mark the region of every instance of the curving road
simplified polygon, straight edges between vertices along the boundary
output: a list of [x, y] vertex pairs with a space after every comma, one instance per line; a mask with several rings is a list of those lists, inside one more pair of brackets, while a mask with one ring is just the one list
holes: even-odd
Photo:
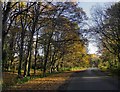
[[84, 71], [81, 71], [80, 73], [80, 71], [75, 73], [71, 76], [71, 80], [67, 88], [67, 90], [118, 90], [119, 87], [117, 86], [119, 85], [118, 78], [109, 76], [106, 74], [100, 71], [99, 69], [95, 68], [90, 68]]

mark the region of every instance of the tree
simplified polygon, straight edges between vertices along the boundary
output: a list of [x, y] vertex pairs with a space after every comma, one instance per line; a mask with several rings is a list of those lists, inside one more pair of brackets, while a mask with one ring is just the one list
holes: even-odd
[[3, 45], [5, 45], [5, 41], [6, 37], [9, 33], [9, 31], [10, 31], [12, 26], [14, 25], [14, 21], [16, 20], [18, 16], [22, 14], [24, 12], [28, 11], [29, 8], [32, 8], [30, 7], [36, 3], [33, 3], [29, 6], [26, 8], [20, 10], [16, 7], [20, 6], [20, 3], [22, 7], [22, 3], [14, 2], [16, 3], [12, 2], [14, 3], [10, 2], [4, 2], [2, 6], [3, 6], [2, 9], [3, 14], [2, 19], [3, 19], [2, 22], [3, 26], [2, 24], [2, 46], [3, 60], [2, 58], [3, 62], [2, 65], [3, 63], [3, 72], [4, 70], [4, 66], [5, 60], [3, 59], [6, 59], [6, 55], [7, 55], [5, 50], [6, 50], [5, 46]]
[[[95, 8], [93, 15], [94, 15], [94, 19], [93, 19], [95, 23], [94, 32], [98, 34], [100, 36], [98, 36], [100, 41], [101, 41], [103, 51], [102, 49], [103, 58], [104, 56], [103, 60], [108, 61], [109, 61], [110, 66], [111, 65], [110, 60], [113, 63], [115, 63], [117, 59], [117, 62], [120, 62], [120, 36], [119, 26], [120, 20], [119, 14], [120, 8], [120, 3], [118, 3], [120, 2], [116, 3], [106, 8], [103, 8], [105, 9], [99, 7]], [[108, 55], [109, 52], [109, 56], [105, 56]]]
[[[34, 75], [35, 75], [37, 67], [40, 66], [41, 70], [43, 70], [43, 74], [45, 77], [46, 73], [46, 72], [50, 71], [52, 72], [56, 70], [59, 71], [60, 66], [61, 66], [63, 61], [65, 62], [69, 61], [67, 58], [67, 56], [74, 61], [74, 60], [77, 62], [81, 61], [85, 61], [86, 60], [82, 60], [83, 54], [86, 54], [85, 50], [84, 41], [82, 38], [82, 35], [80, 35], [79, 30], [80, 30], [79, 26], [84, 19], [86, 19], [86, 17], [85, 12], [81, 9], [83, 8], [78, 7], [77, 3], [69, 2], [55, 2], [57, 3], [49, 2], [26, 2], [8, 3], [8, 2], [3, 4], [3, 12], [5, 13], [3, 17], [4, 26], [3, 27], [3, 39], [4, 37], [3, 46], [4, 52], [3, 59], [6, 55], [6, 61], [4, 58], [4, 64], [3, 68], [5, 68], [5, 63], [10, 65], [7, 66], [10, 67], [14, 65], [14, 63], [17, 68], [18, 72], [18, 76], [19, 78], [22, 74], [21, 70], [25, 70], [23, 76], [30, 76], [31, 69], [34, 67]], [[43, 55], [39, 55], [42, 53], [39, 53], [41, 49]], [[8, 10], [5, 9], [9, 9], [8, 13], [4, 12]], [[77, 65], [79, 63], [77, 63], [73, 65]], [[4, 17], [6, 15], [7, 19]], [[80, 48], [78, 51], [76, 49]], [[64, 61], [65, 59], [66, 57], [66, 61]], [[71, 53], [74, 52], [76, 53]]]

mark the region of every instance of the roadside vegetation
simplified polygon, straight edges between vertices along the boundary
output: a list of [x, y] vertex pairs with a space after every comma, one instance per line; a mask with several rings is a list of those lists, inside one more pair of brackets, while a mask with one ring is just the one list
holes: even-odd
[[120, 2], [110, 5], [106, 6], [103, 7], [99, 5], [94, 7], [92, 13], [92, 15], [95, 27], [94, 25], [92, 28], [92, 32], [97, 35], [98, 42], [99, 44], [99, 48], [100, 48], [98, 52], [101, 52], [101, 56], [99, 57], [100, 61], [99, 65], [100, 69], [102, 69], [104, 71], [108, 71], [118, 76], [120, 75]]

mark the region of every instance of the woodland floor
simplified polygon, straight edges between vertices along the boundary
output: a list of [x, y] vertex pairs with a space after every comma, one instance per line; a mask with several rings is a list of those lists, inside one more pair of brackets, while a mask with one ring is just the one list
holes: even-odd
[[[15, 79], [17, 75], [16, 74], [10, 74], [10, 73], [3, 73], [3, 80], [6, 85], [7, 83], [10, 84], [8, 85], [9, 87], [4, 89], [3, 91], [7, 91], [7, 90], [58, 90], [61, 87], [63, 89], [64, 88], [64, 89], [67, 87], [65, 86], [67, 82], [70, 80], [70, 76], [74, 73], [74, 71], [64, 72], [63, 73], [53, 74], [43, 78], [35, 78], [35, 79], [32, 79], [27, 82], [21, 84], [15, 84]], [[9, 86], [9, 85], [11, 85], [11, 84], [15, 84], [14, 86]], [[62, 86], [61, 86], [62, 85]]]
[[[21, 91], [23, 92], [24, 89], [24, 92], [31, 91], [35, 92], [36, 89], [36, 91], [41, 90], [57, 90], [55, 91], [62, 90], [118, 90], [119, 83], [117, 78], [115, 77], [116, 78], [109, 76], [107, 75], [109, 74], [104, 73], [97, 69], [89, 69], [85, 70], [73, 71], [66, 72], [50, 75], [46, 77], [42, 78], [37, 78], [29, 80], [29, 81], [22, 84], [18, 84], [14, 86], [12, 86], [2, 91], [4, 92], [8, 92], [12, 91], [10, 92], [16, 91], [14, 92]], [[11, 77], [12, 80], [13, 76], [13, 74]], [[14, 76], [15, 78], [15, 75]]]

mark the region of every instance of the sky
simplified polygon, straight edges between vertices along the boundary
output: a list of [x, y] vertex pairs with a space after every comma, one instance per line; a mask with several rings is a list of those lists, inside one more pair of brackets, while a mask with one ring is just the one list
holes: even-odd
[[[100, 3], [96, 2], [79, 2], [79, 5], [82, 9], [83, 7], [83, 9], [86, 13], [87, 17], [91, 18], [91, 11], [92, 7], [99, 4], [100, 5], [104, 5], [105, 2], [98, 2]], [[89, 44], [87, 50], [88, 48], [88, 53], [91, 54], [96, 54], [98, 50], [98, 48], [96, 42], [92, 42], [92, 40], [91, 42], [92, 38], [89, 39]]]
[[[89, 18], [93, 17], [91, 15], [91, 11], [93, 7], [98, 5], [103, 6], [107, 5], [107, 6], [115, 3], [116, 2], [120, 1], [118, 0], [101, 0], [101, 3], [100, 0], [95, 0], [97, 1], [93, 0], [94, 1], [96, 2], [79, 2], [79, 5], [82, 9], [83, 7], [83, 9], [86, 13], [87, 17]], [[88, 53], [91, 54], [97, 54], [98, 49], [97, 45], [100, 45], [96, 43], [98, 42], [93, 42], [92, 40], [94, 39], [90, 38], [87, 40], [89, 40], [89, 44], [87, 50], [88, 48]], [[89, 21], [86, 22], [90, 24], [92, 23], [89, 19]], [[114, 2], [109, 2], [109, 1], [113, 1]], [[91, 0], [87, 0], [85, 1], [89, 1]], [[96, 38], [95, 35], [94, 38]]]

